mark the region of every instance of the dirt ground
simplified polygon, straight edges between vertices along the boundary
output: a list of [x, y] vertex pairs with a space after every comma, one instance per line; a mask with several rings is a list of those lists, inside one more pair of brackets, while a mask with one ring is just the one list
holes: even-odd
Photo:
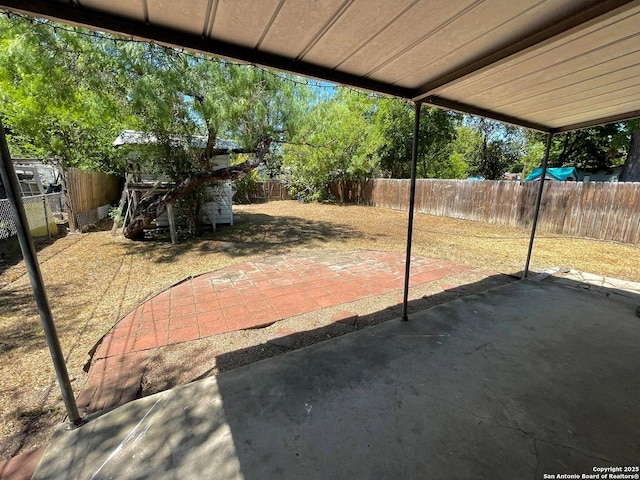
[[[120, 236], [112, 237], [108, 230], [67, 236], [38, 245], [38, 256], [75, 394], [79, 392], [86, 380], [85, 366], [90, 349], [124, 315], [147, 297], [185, 278], [256, 258], [307, 249], [346, 250], [366, 249], [405, 252], [406, 213], [369, 207], [310, 204], [287, 201], [234, 207], [236, 225], [175, 245], [159, 242], [131, 242]], [[5, 253], [0, 269], [0, 458], [8, 458], [46, 443], [54, 427], [65, 415], [23, 263]], [[413, 255], [444, 259], [516, 276], [523, 268], [530, 233], [526, 230], [417, 214], [415, 221]], [[593, 240], [567, 238], [543, 233], [537, 237], [531, 268], [536, 272], [559, 266], [635, 281], [640, 280], [640, 247]], [[242, 332], [216, 340], [216, 355], [229, 359], [228, 370], [253, 358], [242, 346], [261, 339], [257, 337], [248, 341]], [[189, 351], [182, 347], [154, 357], [150, 365], [169, 362], [177, 370]], [[160, 385], [163, 379], [149, 375], [145, 394], [194, 378], [177, 371], [171, 382]], [[280, 353], [262, 346], [255, 357]], [[202, 351], [213, 351], [207, 342], [192, 346]], [[239, 361], [233, 353], [244, 350], [245, 356]], [[196, 375], [215, 374], [217, 368]]]

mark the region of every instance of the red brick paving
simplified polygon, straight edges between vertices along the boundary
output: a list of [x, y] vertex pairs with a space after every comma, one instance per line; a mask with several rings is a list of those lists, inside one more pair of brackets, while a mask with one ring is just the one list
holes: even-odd
[[42, 447], [20, 455], [11, 458], [7, 460], [0, 460], [0, 479], [23, 480], [29, 480], [31, 479], [39, 461], [45, 451], [46, 446], [42, 446]]
[[140, 389], [140, 384], [149, 354], [148, 350], [131, 352], [98, 359], [91, 368], [88, 381], [83, 390], [77, 398], [78, 407], [82, 412], [91, 413], [122, 404], [135, 399]]
[[[266, 258], [229, 267], [186, 280], [164, 291], [140, 305], [122, 319], [103, 340], [96, 352], [87, 384], [78, 399], [79, 408], [84, 412], [89, 413], [116, 406], [136, 398], [150, 350], [166, 345], [190, 341], [231, 331], [265, 326], [289, 317], [402, 289], [405, 265], [404, 254], [388, 252], [361, 251], [357, 252], [313, 252]], [[442, 279], [470, 268], [450, 262], [425, 258], [413, 258], [412, 263], [411, 286]]]

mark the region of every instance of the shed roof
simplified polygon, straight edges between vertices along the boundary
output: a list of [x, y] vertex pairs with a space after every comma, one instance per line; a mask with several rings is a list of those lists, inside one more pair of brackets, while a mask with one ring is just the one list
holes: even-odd
[[491, 118], [545, 132], [556, 132], [640, 117], [640, 0], [394, 0], [322, 0], [314, 2], [298, 0], [126, 0], [0, 0], [0, 7], [118, 33], [353, 86]]
[[[113, 146], [134, 145], [140, 145], [157, 144], [159, 140], [155, 134], [136, 131], [134, 130], [123, 130], [113, 142]], [[221, 139], [217, 138], [214, 149], [218, 151], [233, 152], [243, 150], [236, 144], [230, 140]], [[206, 148], [208, 137], [197, 135], [193, 135], [189, 140], [190, 147], [203, 149]], [[170, 139], [171, 143], [180, 144], [184, 140], [176, 135], [172, 135]]]

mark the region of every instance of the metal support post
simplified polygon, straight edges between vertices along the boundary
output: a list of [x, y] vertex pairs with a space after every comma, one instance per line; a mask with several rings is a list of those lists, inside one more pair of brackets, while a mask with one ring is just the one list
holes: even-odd
[[402, 321], [408, 321], [408, 303], [409, 287], [410, 267], [412, 239], [415, 199], [417, 162], [418, 145], [420, 121], [421, 102], [415, 102], [415, 112], [412, 151], [411, 168], [410, 193], [408, 223], [407, 239], [404, 286], [403, 305]]
[[547, 136], [545, 152], [542, 162], [542, 168], [538, 192], [537, 193], [534, 215], [528, 250], [526, 262], [523, 277], [524, 278], [528, 278], [529, 269], [537, 225], [545, 181], [549, 154], [553, 137], [553, 133], [548, 133]]
[[69, 379], [68, 373], [55, 327], [44, 284], [24, 209], [19, 192], [16, 174], [10, 157], [3, 126], [0, 121], [0, 174], [13, 214], [19, 242], [39, 313], [42, 325], [53, 362], [58, 382], [69, 419], [73, 425], [78, 425], [81, 421]]

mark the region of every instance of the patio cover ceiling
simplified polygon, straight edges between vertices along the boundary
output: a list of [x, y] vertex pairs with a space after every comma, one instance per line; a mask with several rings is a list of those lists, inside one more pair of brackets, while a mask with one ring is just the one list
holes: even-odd
[[381, 0], [0, 0], [0, 8], [44, 17], [268, 67], [486, 117], [540, 131], [553, 133], [640, 117], [640, 0]]

